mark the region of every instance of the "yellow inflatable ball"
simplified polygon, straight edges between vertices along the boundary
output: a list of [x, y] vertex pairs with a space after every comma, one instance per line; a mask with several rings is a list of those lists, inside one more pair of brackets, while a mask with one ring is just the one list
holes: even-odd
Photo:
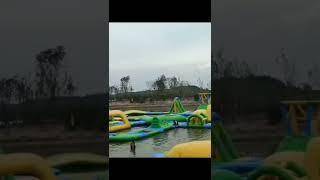
[[30, 175], [38, 178], [42, 180], [55, 180], [56, 178], [52, 169], [47, 161], [39, 156], [34, 154], [28, 153], [13, 153], [11, 154], [1, 154], [0, 157], [0, 176], [13, 175]]
[[166, 153], [165, 152], [166, 157], [173, 158], [211, 158], [211, 141], [192, 141], [194, 142], [182, 143], [184, 144], [179, 144], [175, 146], [170, 150]]

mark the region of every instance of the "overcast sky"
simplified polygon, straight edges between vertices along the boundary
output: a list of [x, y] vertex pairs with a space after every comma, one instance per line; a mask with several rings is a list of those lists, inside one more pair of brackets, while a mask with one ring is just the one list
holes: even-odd
[[214, 49], [223, 48], [227, 56], [232, 57], [238, 57], [242, 59], [246, 59], [250, 64], [257, 64], [261, 71], [275, 76], [279, 76], [279, 68], [275, 63], [274, 59], [280, 52], [280, 48], [285, 48], [289, 59], [295, 62], [299, 71], [297, 79], [306, 80], [306, 69], [312, 66], [312, 62], [317, 61], [320, 63], [320, 55], [319, 51], [320, 45], [320, 1], [316, 0], [300, 1], [302, 0], [261, 0], [257, 1], [221, 0], [215, 0], [214, 5], [213, 14], [214, 18], [213, 33], [214, 41], [213, 43]]
[[[30, 0], [26, 1], [16, 0], [2, 0], [0, 4], [0, 78], [19, 74], [23, 75], [32, 73], [34, 69], [34, 57], [39, 51], [62, 44], [67, 48], [69, 65], [70, 70], [78, 87], [78, 94], [85, 94], [105, 91], [108, 79], [107, 66], [107, 35], [108, 31], [106, 21], [108, 10], [107, 1], [103, 0], [90, 1], [86, 0]], [[231, 57], [236, 56], [260, 67], [261, 71], [274, 75], [279, 75], [279, 71], [273, 60], [279, 53], [282, 47], [286, 48], [289, 58], [295, 61], [300, 70], [299, 79], [305, 79], [305, 70], [312, 65], [312, 61], [320, 61], [319, 53], [320, 41], [320, 2], [316, 0], [303, 1], [299, 0], [270, 0], [250, 1], [228, 0], [215, 0], [213, 5], [214, 27], [212, 32], [214, 40], [213, 48], [223, 47], [227, 55]], [[135, 66], [136, 71], [125, 64], [118, 67], [116, 61], [129, 63], [127, 58], [116, 60], [110, 59], [112, 78], [111, 82], [117, 83], [122, 75], [131, 75], [134, 82], [134, 87], [144, 87], [146, 80], [151, 80], [160, 74], [156, 71], [175, 73], [185, 80], [193, 79], [206, 71], [198, 70], [207, 66], [199, 65], [198, 69], [191, 61], [191, 58], [200, 62], [204, 54], [199, 55], [192, 55], [194, 47], [198, 51], [204, 51], [201, 44], [210, 44], [210, 35], [204, 32], [210, 32], [209, 27], [202, 29], [199, 24], [193, 27], [185, 27], [178, 33], [179, 27], [175, 32], [172, 27], [167, 29], [167, 38], [157, 38], [151, 43], [151, 38], [147, 38], [147, 33], [143, 36], [133, 36], [132, 39], [141, 38], [130, 53], [126, 52], [130, 45], [122, 43], [126, 38], [118, 38], [117, 42], [123, 46], [122, 50], [116, 50], [116, 46], [110, 48], [117, 54], [129, 57], [132, 62], [137, 59]], [[176, 66], [173, 71], [171, 66], [163, 67], [159, 65], [154, 68], [146, 69], [141, 62], [144, 55], [148, 56], [149, 62], [153, 64], [159, 63], [164, 66], [169, 63], [183, 60], [188, 62], [192, 65]], [[132, 26], [128, 29], [118, 29], [127, 33], [118, 33], [126, 36], [132, 35], [136, 28]], [[165, 53], [158, 54], [157, 51], [170, 47]], [[187, 33], [193, 34], [188, 39], [182, 36]], [[157, 34], [156, 29], [161, 27], [154, 26], [152, 34]], [[139, 46], [146, 45], [143, 52], [139, 51]], [[170, 58], [172, 53], [182, 58]], [[166, 46], [161, 43], [172, 40]], [[181, 41], [183, 46], [177, 45]], [[179, 41], [173, 40], [178, 37]], [[193, 41], [190, 46], [189, 41]]]
[[183, 80], [196, 85], [199, 78], [203, 81], [205, 87], [211, 79], [211, 23], [110, 23], [109, 28], [109, 44], [110, 48], [109, 65], [109, 80], [110, 85], [119, 85], [122, 76], [130, 75], [134, 91], [144, 90], [148, 88], [146, 82], [154, 80], [162, 74], [164, 74], [169, 77], [174, 76], [180, 77]]
[[5, 0], [0, 2], [0, 78], [5, 77], [9, 77], [17, 74], [24, 76], [32, 73], [35, 67], [34, 60], [37, 53], [48, 48], [52, 48], [58, 45], [65, 45], [67, 52], [66, 58], [69, 71], [73, 77], [77, 87], [77, 94], [84, 94], [100, 92], [105, 92], [108, 78], [107, 68], [107, 35], [108, 31], [107, 26], [107, 19], [108, 10], [107, 1], [103, 0], [87, 1], [89, 0], [30, 0], [26, 1], [16, 0]]

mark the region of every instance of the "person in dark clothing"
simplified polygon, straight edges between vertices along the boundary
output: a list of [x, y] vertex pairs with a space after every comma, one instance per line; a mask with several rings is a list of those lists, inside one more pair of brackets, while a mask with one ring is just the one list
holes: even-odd
[[176, 127], [180, 124], [177, 123], [179, 122], [175, 120], [174, 122], [174, 126]]
[[134, 141], [133, 140], [130, 144], [130, 151], [134, 153], [135, 153], [136, 146]]

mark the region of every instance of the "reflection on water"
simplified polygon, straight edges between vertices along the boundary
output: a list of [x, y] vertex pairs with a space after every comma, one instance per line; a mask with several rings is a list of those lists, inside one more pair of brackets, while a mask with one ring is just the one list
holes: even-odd
[[[130, 142], [120, 143], [109, 143], [109, 153], [110, 157], [152, 157], [156, 153], [162, 153], [169, 150], [174, 146], [178, 144], [192, 141], [203, 140], [211, 140], [211, 129], [187, 129], [179, 128], [177, 129], [173, 129], [163, 133], [159, 134], [153, 136], [139, 141], [135, 141], [136, 145], [136, 149], [135, 154], [132, 152], [130, 152]], [[140, 128], [134, 128], [130, 130], [136, 130]]]

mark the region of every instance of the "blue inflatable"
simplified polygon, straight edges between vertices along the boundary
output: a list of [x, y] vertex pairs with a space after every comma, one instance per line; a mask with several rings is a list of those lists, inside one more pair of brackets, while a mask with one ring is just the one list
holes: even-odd
[[247, 161], [241, 161], [235, 162], [235, 161], [228, 163], [219, 163], [213, 164], [213, 170], [228, 170], [234, 172], [238, 174], [243, 174], [248, 173], [254, 170], [262, 164], [264, 162], [261, 160], [249, 160]]

